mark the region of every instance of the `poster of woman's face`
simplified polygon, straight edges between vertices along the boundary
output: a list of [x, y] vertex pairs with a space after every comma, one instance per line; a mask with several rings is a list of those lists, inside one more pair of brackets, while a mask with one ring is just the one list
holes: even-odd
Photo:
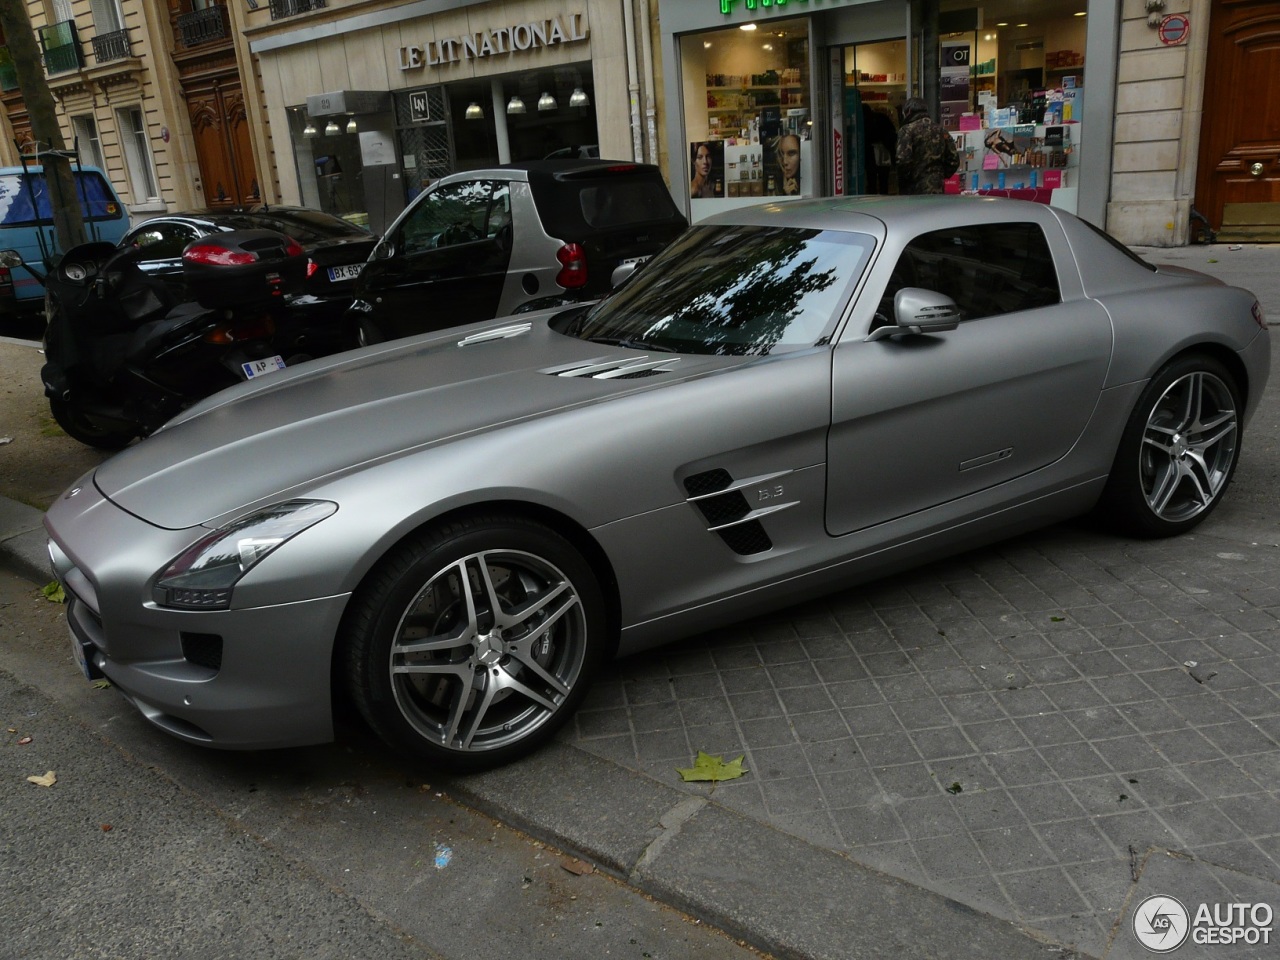
[[722, 141], [699, 141], [690, 144], [690, 165], [691, 173], [690, 194], [692, 198], [724, 197], [724, 145]]
[[801, 194], [801, 142], [799, 136], [792, 134], [785, 134], [778, 137], [774, 146], [774, 167], [772, 188], [769, 192], [773, 195], [784, 196], [797, 196]]

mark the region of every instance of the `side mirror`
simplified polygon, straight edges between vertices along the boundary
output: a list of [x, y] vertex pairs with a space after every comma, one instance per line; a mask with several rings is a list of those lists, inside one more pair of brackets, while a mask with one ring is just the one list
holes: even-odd
[[11, 268], [23, 266], [23, 260], [20, 253], [12, 249], [0, 250], [0, 266]]
[[384, 238], [376, 244], [371, 254], [370, 260], [384, 260], [391, 259], [395, 254], [395, 244], [390, 238]]
[[633, 261], [620, 264], [612, 271], [610, 282], [611, 288], [615, 290], [619, 288], [633, 276], [641, 265], [639, 262]]
[[911, 334], [926, 335], [957, 329], [962, 315], [955, 302], [949, 297], [935, 291], [917, 287], [904, 287], [897, 292], [894, 299], [894, 324], [876, 328], [865, 338], [868, 342], [891, 337]]

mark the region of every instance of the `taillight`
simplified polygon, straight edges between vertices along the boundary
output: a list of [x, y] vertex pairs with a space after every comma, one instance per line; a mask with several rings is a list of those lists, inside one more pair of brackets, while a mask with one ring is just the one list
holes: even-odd
[[314, 273], [318, 270], [317, 264], [309, 258], [307, 263], [306, 272], [306, 278], [310, 279]]
[[579, 243], [569, 243], [564, 245], [557, 251], [556, 256], [562, 267], [556, 278], [556, 282], [562, 287], [568, 289], [579, 288], [585, 286], [587, 282], [587, 260], [585, 250]]
[[1263, 310], [1259, 302], [1255, 301], [1252, 307], [1252, 314], [1255, 321], [1261, 328], [1265, 330], [1267, 326]]
[[297, 241], [290, 237], [286, 237], [287, 243], [285, 249], [286, 255], [290, 257], [303, 255], [305, 251]]
[[182, 256], [185, 262], [193, 264], [215, 266], [230, 266], [251, 264], [257, 262], [259, 258], [255, 253], [229, 249], [223, 246], [211, 244], [197, 244], [186, 249]]

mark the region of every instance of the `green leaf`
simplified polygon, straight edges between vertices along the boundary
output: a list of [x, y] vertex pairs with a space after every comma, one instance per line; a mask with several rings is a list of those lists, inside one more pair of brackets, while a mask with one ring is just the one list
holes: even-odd
[[1064, 622], [1066, 618], [1059, 616], [1050, 616], [1051, 622]]
[[676, 768], [684, 782], [705, 781], [720, 781], [740, 778], [747, 772], [742, 765], [745, 754], [725, 764], [722, 755], [711, 755], [699, 750], [693, 767], [685, 769]]
[[94, 689], [109, 689], [111, 686], [111, 682], [106, 679], [100, 679], [93, 682], [92, 685]]
[[952, 783], [949, 787], [946, 788], [947, 792], [954, 795], [963, 792], [963, 788], [961, 783], [957, 781]]
[[66, 603], [65, 593], [60, 583], [55, 580], [45, 585], [42, 589], [42, 593], [50, 602], [59, 603]]

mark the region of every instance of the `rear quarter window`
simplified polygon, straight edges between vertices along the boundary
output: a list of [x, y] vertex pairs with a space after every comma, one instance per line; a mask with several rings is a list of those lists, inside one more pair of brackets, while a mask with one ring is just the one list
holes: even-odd
[[673, 223], [684, 226], [684, 219], [661, 178], [655, 175], [635, 176], [620, 174], [612, 176], [569, 179], [531, 183], [536, 204], [545, 229], [552, 236], [576, 235], [587, 229], [605, 231], [630, 227], [638, 224]]

